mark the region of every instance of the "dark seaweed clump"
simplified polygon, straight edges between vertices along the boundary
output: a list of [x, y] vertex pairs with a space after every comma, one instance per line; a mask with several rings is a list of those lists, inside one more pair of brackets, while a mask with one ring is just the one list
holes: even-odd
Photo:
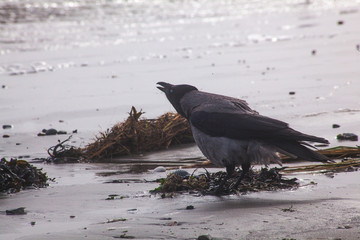
[[[219, 195], [241, 194], [245, 194], [249, 192], [270, 191], [298, 189], [299, 185], [296, 178], [286, 179], [279, 173], [280, 169], [276, 168], [262, 168], [260, 171], [252, 170], [246, 175], [237, 188], [233, 188], [237, 180], [241, 173], [241, 169], [239, 171], [226, 181], [223, 190]], [[216, 191], [222, 180], [226, 176], [226, 172], [220, 171], [221, 172], [201, 174], [197, 176], [187, 176], [183, 177], [172, 173], [167, 176], [167, 178], [160, 181], [160, 186], [152, 191], [152, 193], [171, 193], [178, 192], [182, 193], [186, 192], [193, 193], [200, 193], [204, 195], [211, 194]]]
[[31, 187], [40, 188], [48, 186], [48, 182], [49, 178], [47, 177], [46, 173], [42, 172], [42, 169], [39, 169], [28, 163], [27, 161], [23, 160], [12, 159], [8, 161], [3, 157], [0, 162], [0, 192], [5, 192], [12, 193], [17, 192], [23, 189], [29, 188]]

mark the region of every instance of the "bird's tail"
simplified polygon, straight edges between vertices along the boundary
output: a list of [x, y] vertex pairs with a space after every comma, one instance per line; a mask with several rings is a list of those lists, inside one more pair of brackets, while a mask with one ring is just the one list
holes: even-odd
[[[310, 149], [303, 145], [303, 143], [295, 141], [279, 141], [274, 143], [274, 145], [278, 148], [279, 148], [280, 152], [286, 154], [286, 155], [295, 156], [301, 159], [309, 161], [320, 162], [329, 162], [330, 160], [329, 158]], [[304, 144], [307, 145], [309, 144]]]

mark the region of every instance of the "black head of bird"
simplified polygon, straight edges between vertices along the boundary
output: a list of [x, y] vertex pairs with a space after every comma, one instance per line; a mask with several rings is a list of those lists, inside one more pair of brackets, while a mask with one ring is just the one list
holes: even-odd
[[165, 93], [167, 98], [174, 107], [178, 113], [184, 117], [186, 117], [186, 115], [181, 106], [180, 102], [182, 97], [187, 93], [194, 90], [199, 90], [195, 87], [190, 85], [183, 84], [179, 85], [174, 85], [164, 82], [158, 82], [157, 84], [161, 86], [156, 87]]

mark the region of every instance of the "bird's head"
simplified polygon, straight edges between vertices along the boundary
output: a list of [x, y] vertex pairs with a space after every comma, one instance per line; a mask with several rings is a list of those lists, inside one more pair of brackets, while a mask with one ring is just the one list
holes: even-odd
[[180, 102], [183, 96], [187, 93], [191, 91], [198, 90], [196, 87], [189, 85], [181, 84], [183, 85], [174, 85], [164, 82], [159, 82], [156, 84], [161, 85], [157, 87], [157, 88], [164, 92], [166, 96], [170, 102], [179, 114], [185, 117], [186, 117], [186, 115], [183, 110], [181, 106]]

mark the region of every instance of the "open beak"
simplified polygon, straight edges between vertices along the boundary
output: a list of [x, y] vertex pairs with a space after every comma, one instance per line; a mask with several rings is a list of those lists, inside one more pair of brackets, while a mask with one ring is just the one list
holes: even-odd
[[168, 89], [172, 87], [174, 85], [164, 82], [158, 82], [157, 84], [162, 86], [157, 86], [157, 88], [165, 93], [166, 93]]

